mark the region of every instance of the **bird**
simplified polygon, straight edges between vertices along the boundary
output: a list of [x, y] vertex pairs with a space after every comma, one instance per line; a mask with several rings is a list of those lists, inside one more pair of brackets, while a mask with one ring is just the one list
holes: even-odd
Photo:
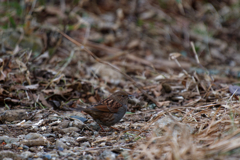
[[91, 107], [86, 108], [78, 107], [77, 110], [83, 111], [91, 116], [99, 125], [103, 131], [105, 131], [101, 125], [107, 126], [112, 128], [118, 130], [118, 129], [111, 127], [113, 125], [117, 123], [122, 119], [126, 112], [128, 107], [128, 99], [133, 97], [132, 96], [132, 95], [124, 91], [119, 91], [112, 94], [112, 95], [96, 104], [91, 106]]

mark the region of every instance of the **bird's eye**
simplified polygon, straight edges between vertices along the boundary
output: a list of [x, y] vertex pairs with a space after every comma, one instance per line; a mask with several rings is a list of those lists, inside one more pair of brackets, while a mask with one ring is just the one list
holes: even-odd
[[125, 97], [125, 95], [122, 95], [122, 97]]

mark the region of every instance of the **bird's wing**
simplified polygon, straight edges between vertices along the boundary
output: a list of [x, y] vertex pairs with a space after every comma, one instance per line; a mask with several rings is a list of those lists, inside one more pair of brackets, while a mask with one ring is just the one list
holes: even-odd
[[108, 98], [104, 100], [97, 105], [93, 106], [95, 107], [92, 107], [100, 111], [104, 112], [108, 112], [117, 113], [119, 108], [123, 105], [122, 104], [115, 100]]

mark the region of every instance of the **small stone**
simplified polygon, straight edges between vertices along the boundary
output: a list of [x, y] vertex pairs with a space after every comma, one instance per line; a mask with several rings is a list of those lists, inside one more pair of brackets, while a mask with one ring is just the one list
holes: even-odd
[[73, 157], [79, 154], [80, 153], [75, 153], [70, 150], [66, 150], [62, 152], [59, 152], [60, 157], [61, 156], [68, 157]]
[[8, 158], [11, 159], [19, 159], [19, 158], [18, 154], [11, 151], [6, 150], [8, 151], [6, 151], [2, 150], [4, 151], [0, 151], [0, 159]]
[[33, 152], [37, 152], [37, 148], [35, 147], [29, 147], [29, 151]]
[[70, 121], [69, 120], [65, 120], [61, 122], [58, 126], [58, 127], [63, 129], [64, 128], [70, 127], [69, 126]]
[[60, 151], [63, 151], [65, 149], [61, 147], [56, 148]]
[[28, 116], [27, 112], [25, 111], [27, 110], [21, 109], [17, 110], [6, 110], [3, 112], [1, 112], [0, 117], [1, 122], [5, 122], [6, 121], [10, 122], [15, 121], [20, 121], [26, 119]]
[[26, 135], [25, 138], [26, 139], [28, 140], [37, 139], [44, 136], [40, 135], [42, 134], [34, 133], [30, 133]]
[[2, 160], [14, 160], [11, 158], [5, 158]]
[[44, 137], [56, 137], [56, 134], [43, 134]]
[[8, 143], [12, 144], [12, 143], [20, 141], [19, 140], [19, 138], [14, 138], [6, 136], [0, 136], [0, 141], [5, 141], [8, 145]]
[[101, 142], [99, 145], [99, 147], [101, 147], [106, 146], [106, 142]]
[[78, 134], [80, 133], [74, 132], [70, 135], [75, 138], [77, 137], [80, 137], [82, 135]]
[[84, 117], [84, 114], [78, 111], [70, 111], [72, 112], [67, 112], [62, 116], [74, 118], [81, 120], [82, 119], [79, 117]]
[[85, 125], [82, 121], [78, 120], [74, 120], [72, 124], [73, 127], [76, 127], [80, 129], [84, 128]]
[[23, 145], [23, 149], [25, 150], [29, 150], [29, 147], [25, 145]]
[[6, 150], [11, 149], [12, 148], [12, 144], [9, 143], [3, 146], [5, 147], [2, 147]]
[[12, 145], [14, 146], [18, 146], [16, 147], [20, 146], [20, 142], [13, 142]]
[[17, 149], [19, 150], [23, 150], [23, 147], [18, 147]]
[[84, 149], [87, 148], [91, 146], [89, 142], [84, 142], [83, 144], [82, 142], [80, 146]]
[[84, 123], [88, 120], [87, 119], [83, 117], [77, 116], [70, 116], [71, 118], [80, 120], [81, 121]]
[[78, 137], [77, 136], [76, 141], [80, 142], [87, 141], [87, 137]]
[[20, 156], [21, 158], [26, 159], [33, 156], [33, 153], [29, 151], [24, 151], [26, 152], [22, 152]]
[[116, 159], [116, 154], [108, 150], [105, 150], [105, 152], [104, 150], [102, 154], [101, 152], [100, 159], [102, 158], [103, 159], [113, 160]]
[[77, 132], [79, 131], [79, 128], [75, 127], [70, 127], [68, 128], [62, 129], [62, 130], [66, 135], [66, 133]]
[[44, 160], [48, 160], [52, 159], [52, 156], [49, 154], [45, 154], [47, 155], [43, 155], [42, 157]]
[[76, 145], [78, 145], [78, 144], [74, 138], [73, 137], [65, 136], [63, 137], [59, 140], [65, 143], [68, 143]]
[[87, 125], [88, 127], [93, 129], [94, 130], [98, 131], [100, 128], [100, 127], [95, 121]]
[[59, 140], [57, 140], [56, 143], [56, 148], [59, 148], [57, 149], [61, 148], [68, 149], [69, 148], [66, 144]]
[[79, 158], [82, 160], [93, 160], [93, 157], [90, 155], [84, 155]]

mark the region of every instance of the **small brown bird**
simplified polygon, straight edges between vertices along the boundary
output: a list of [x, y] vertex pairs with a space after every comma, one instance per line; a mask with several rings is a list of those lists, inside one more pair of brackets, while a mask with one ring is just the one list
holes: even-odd
[[127, 107], [128, 101], [128, 99], [133, 96], [124, 91], [118, 91], [107, 98], [99, 102], [99, 103], [88, 108], [79, 108], [77, 109], [85, 112], [91, 116], [100, 126], [103, 130], [104, 132], [104, 130], [101, 125], [107, 126], [109, 127], [119, 122], [125, 114], [127, 110], [128, 106]]

